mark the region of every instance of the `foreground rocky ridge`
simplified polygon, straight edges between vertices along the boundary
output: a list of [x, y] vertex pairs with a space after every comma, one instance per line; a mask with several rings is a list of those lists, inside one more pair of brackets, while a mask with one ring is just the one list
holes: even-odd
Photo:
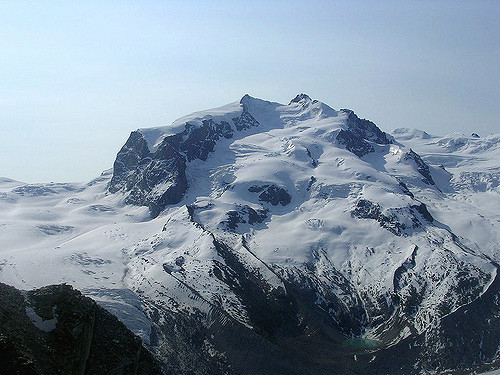
[[44, 374], [134, 374], [162, 374], [159, 363], [147, 349], [143, 347], [139, 338], [132, 333], [115, 317], [88, 298], [83, 296], [69, 285], [54, 285], [26, 292], [22, 292], [12, 287], [0, 283], [0, 366], [5, 374], [39, 375]]
[[[136, 130], [118, 154], [113, 169], [87, 185], [55, 184], [33, 186], [6, 180], [0, 205], [5, 218], [0, 229], [6, 248], [24, 251], [7, 250], [0, 260], [0, 279], [25, 287], [54, 282], [72, 282], [125, 322], [164, 362], [165, 370], [179, 374], [338, 374], [364, 373], [395, 374], [472, 371], [499, 365], [499, 319], [497, 267], [500, 246], [498, 213], [492, 208], [499, 201], [498, 167], [486, 160], [498, 160], [498, 137], [438, 137], [402, 129], [390, 135], [348, 109], [338, 111], [301, 93], [286, 106], [246, 96], [238, 102], [185, 117], [166, 127]], [[475, 177], [467, 185], [465, 176]]]

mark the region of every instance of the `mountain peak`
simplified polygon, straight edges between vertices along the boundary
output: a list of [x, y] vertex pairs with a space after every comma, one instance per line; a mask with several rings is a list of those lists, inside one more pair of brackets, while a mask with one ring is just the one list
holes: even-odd
[[280, 105], [282, 104], [276, 103], [275, 103], [262, 99], [250, 96], [249, 94], [245, 94], [240, 100], [239, 103], [245, 108], [255, 107], [259, 108], [266, 107], [270, 105], [273, 106]]
[[311, 102], [312, 100], [307, 94], [301, 93], [297, 95], [296, 96], [296, 97], [290, 101], [289, 105], [293, 103], [299, 103], [303, 101], [306, 102]]
[[250, 100], [253, 99], [255, 99], [248, 94], [246, 94], [239, 100], [240, 104], [244, 104]]

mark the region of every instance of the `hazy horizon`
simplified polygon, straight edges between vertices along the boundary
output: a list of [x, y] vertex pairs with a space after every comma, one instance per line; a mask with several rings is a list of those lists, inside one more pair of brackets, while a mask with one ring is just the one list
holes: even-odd
[[301, 91], [337, 109], [350, 107], [360, 116], [371, 120], [386, 132], [399, 127], [417, 128], [438, 135], [459, 132], [486, 135], [500, 132], [498, 113], [500, 78], [500, 27], [496, 18], [500, 12], [500, 1], [418, 1], [396, 2], [350, 1], [256, 1], [252, 2], [222, 1], [215, 2], [185, 1], [100, 2], [94, 1], [56, 2], [5, 1], [0, 3], [2, 57], [0, 61], [0, 126], [2, 131], [0, 176], [28, 182], [88, 181], [112, 166], [115, 156], [131, 131], [138, 128], [167, 125], [189, 113], [223, 105], [238, 100], [245, 94], [285, 104]]

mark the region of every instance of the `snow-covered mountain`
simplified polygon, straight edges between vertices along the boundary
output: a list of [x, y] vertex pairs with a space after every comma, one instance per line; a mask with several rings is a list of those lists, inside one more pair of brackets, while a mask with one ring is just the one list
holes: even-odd
[[346, 108], [338, 111], [301, 93], [286, 105], [245, 96], [238, 102], [183, 117], [170, 126], [135, 130], [117, 155], [113, 169], [87, 184], [25, 184], [7, 179], [0, 180], [0, 281], [25, 289], [63, 282], [70, 283], [114, 313], [164, 360], [166, 372], [201, 374], [253, 374], [394, 373], [417, 373], [500, 365], [499, 284], [497, 273], [500, 261], [499, 173], [500, 134], [486, 137], [451, 135], [441, 138], [417, 130], [397, 129], [390, 135]]

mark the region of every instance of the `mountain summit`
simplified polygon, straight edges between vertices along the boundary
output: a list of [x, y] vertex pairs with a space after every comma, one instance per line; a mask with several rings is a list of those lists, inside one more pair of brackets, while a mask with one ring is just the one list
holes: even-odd
[[225, 139], [237, 144], [240, 139], [252, 133], [283, 133], [289, 140], [289, 147], [296, 147], [293, 140], [301, 138], [310, 144], [301, 144], [297, 141], [297, 148], [306, 153], [309, 161], [317, 167], [317, 160], [312, 156], [311, 149], [316, 155], [320, 147], [318, 142], [324, 141], [350, 152], [359, 157], [375, 152], [375, 145], [389, 145], [393, 139], [371, 122], [360, 118], [350, 110], [336, 111], [321, 102], [313, 101], [305, 94], [298, 94], [287, 106], [250, 97], [247, 93], [240, 101], [221, 107], [187, 116], [177, 121], [170, 127], [147, 129], [140, 129], [133, 133], [120, 151], [114, 164], [113, 175], [109, 189], [113, 193], [120, 191], [127, 193], [126, 203], [148, 206], [153, 217], [170, 204], [179, 203], [188, 189], [186, 173], [187, 163], [197, 160], [205, 161], [215, 150], [218, 143], [228, 146], [227, 142], [218, 142]]
[[400, 128], [391, 135], [347, 108], [336, 110], [301, 93], [285, 105], [246, 96], [225, 106], [188, 115], [169, 126], [134, 130], [117, 155], [113, 169], [87, 184], [15, 184], [0, 181], [0, 234], [4, 250], [0, 262], [0, 280], [22, 289], [65, 282], [73, 285], [114, 313], [156, 353], [168, 374], [314, 374], [339, 373], [410, 374], [475, 371], [499, 366], [499, 301], [500, 225], [498, 221], [500, 137], [433, 136], [422, 131]]

